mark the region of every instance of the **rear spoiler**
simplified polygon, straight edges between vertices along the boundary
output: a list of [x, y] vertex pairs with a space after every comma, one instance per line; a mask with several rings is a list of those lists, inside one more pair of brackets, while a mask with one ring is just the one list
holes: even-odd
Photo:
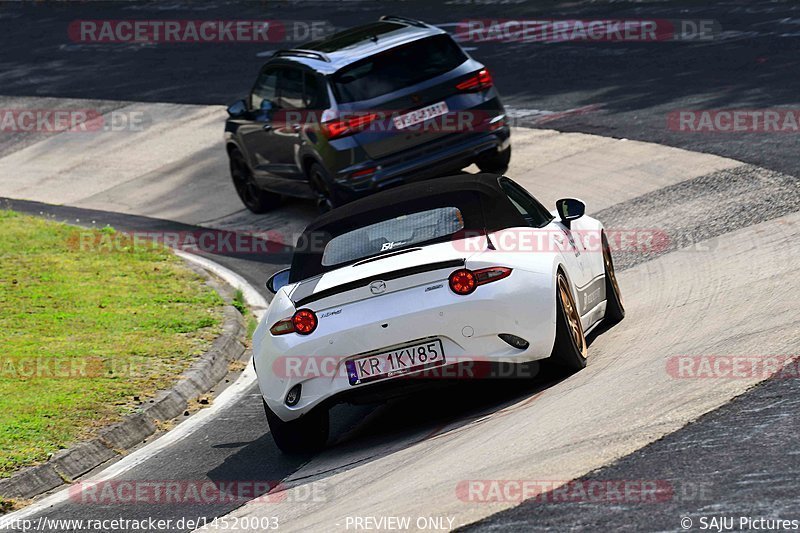
[[379, 21], [394, 22], [398, 22], [410, 25], [417, 27], [426, 28], [431, 27], [424, 22], [419, 20], [401, 16], [393, 15], [385, 15], [380, 17]]
[[366, 286], [379, 279], [385, 281], [436, 270], [448, 268], [463, 268], [467, 260], [463, 258], [414, 266], [359, 279], [320, 291], [315, 293], [314, 290], [321, 279], [322, 275], [300, 282], [289, 296], [297, 307], [302, 307], [319, 300], [338, 294]]

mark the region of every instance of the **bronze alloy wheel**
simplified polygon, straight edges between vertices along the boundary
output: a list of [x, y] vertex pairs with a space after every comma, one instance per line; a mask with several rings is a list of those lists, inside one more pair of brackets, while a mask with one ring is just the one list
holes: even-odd
[[621, 293], [615, 273], [613, 261], [607, 245], [603, 247], [603, 258], [607, 275], [618, 301], [620, 308], [623, 308], [623, 303]]
[[582, 328], [579, 315], [572, 296], [567, 285], [566, 279], [562, 276], [559, 276], [558, 281], [559, 294], [563, 310], [565, 314], [574, 343], [583, 357], [586, 357], [587, 349], [585, 337]]

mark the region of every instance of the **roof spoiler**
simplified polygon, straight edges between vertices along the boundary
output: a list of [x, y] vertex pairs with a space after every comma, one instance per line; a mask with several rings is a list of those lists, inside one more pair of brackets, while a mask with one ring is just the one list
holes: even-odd
[[272, 58], [273, 57], [295, 56], [306, 57], [319, 60], [330, 63], [331, 61], [329, 57], [325, 54], [314, 50], [300, 49], [285, 49], [283, 50], [279, 50], [273, 54]]
[[401, 16], [393, 15], [385, 15], [380, 17], [379, 21], [398, 22], [403, 23], [418, 27], [426, 28], [431, 27], [427, 24], [419, 20]]

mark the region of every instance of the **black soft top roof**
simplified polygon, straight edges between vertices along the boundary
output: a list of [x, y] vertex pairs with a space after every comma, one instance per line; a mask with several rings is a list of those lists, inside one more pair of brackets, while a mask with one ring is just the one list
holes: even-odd
[[290, 282], [296, 282], [322, 273], [327, 269], [320, 264], [325, 245], [333, 238], [349, 231], [403, 215], [448, 206], [457, 207], [463, 215], [465, 232], [491, 232], [510, 227], [526, 226], [526, 221], [512, 203], [499, 184], [501, 177], [495, 174], [463, 174], [454, 176], [433, 179], [392, 188], [353, 202], [322, 215], [305, 228], [294, 254], [291, 269]]

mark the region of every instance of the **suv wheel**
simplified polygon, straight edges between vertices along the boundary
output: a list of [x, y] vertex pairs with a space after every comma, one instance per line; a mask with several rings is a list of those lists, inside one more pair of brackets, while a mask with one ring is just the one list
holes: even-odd
[[510, 163], [511, 153], [511, 148], [510, 146], [504, 150], [492, 152], [490, 154], [481, 156], [476, 162], [476, 164], [482, 172], [498, 174], [502, 174], [506, 172]]
[[237, 149], [233, 148], [229, 155], [229, 160], [231, 176], [237, 193], [244, 205], [252, 212], [258, 214], [267, 212], [275, 208], [280, 204], [281, 198], [279, 194], [270, 192], [259, 188], [256, 183], [242, 153]]
[[308, 173], [308, 179], [313, 189], [317, 194], [317, 206], [320, 212], [324, 213], [343, 204], [343, 198], [337, 193], [332, 185], [332, 181], [327, 172], [319, 163], [314, 162], [309, 166]]

